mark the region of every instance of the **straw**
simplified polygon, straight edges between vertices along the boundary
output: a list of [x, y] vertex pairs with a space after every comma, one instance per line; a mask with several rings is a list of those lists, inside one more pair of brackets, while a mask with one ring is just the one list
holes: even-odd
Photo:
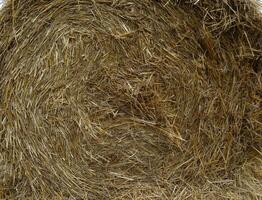
[[262, 112], [261, 105], [262, 20], [257, 1], [248, 0], [191, 0], [186, 1], [168, 0], [8, 0], [0, 13], [0, 199], [171, 199], [175, 200], [198, 199], [248, 199], [253, 200], [262, 198]]

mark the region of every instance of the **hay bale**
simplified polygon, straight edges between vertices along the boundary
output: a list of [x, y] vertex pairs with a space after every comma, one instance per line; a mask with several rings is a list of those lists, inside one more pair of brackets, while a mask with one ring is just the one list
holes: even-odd
[[212, 0], [185, 1], [171, 0], [41, 0], [9, 0], [1, 11], [0, 18], [0, 170], [0, 193], [3, 199], [183, 199], [262, 199], [262, 171], [261, 167], [262, 127], [261, 92], [262, 19], [255, 1], [241, 0], [216, 1]]

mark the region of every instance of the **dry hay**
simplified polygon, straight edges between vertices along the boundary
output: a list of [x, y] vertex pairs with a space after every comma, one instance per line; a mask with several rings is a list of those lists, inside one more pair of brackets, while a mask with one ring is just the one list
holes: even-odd
[[0, 194], [2, 199], [172, 199], [176, 200], [195, 199], [262, 199], [262, 114], [261, 105], [262, 19], [255, 1], [245, 0], [203, 0], [197, 1], [157, 0], [9, 0], [1, 11], [0, 19]]

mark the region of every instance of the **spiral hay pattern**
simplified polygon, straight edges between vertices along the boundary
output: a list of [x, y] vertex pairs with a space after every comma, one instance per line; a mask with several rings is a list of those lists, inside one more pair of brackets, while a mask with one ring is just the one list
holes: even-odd
[[169, 199], [178, 200], [195, 199], [262, 199], [262, 111], [261, 107], [262, 93], [261, 69], [262, 65], [262, 19], [256, 1], [248, 0], [142, 0], [8, 0], [0, 13], [0, 199]]

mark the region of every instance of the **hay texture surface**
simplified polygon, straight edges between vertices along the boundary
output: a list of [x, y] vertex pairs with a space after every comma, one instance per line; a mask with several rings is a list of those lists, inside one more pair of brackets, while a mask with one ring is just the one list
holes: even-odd
[[164, 0], [8, 0], [0, 13], [0, 198], [5, 199], [169, 199], [177, 200], [204, 199], [243, 199], [258, 200], [262, 198], [262, 111], [261, 107], [262, 19], [256, 0], [196, 0], [192, 1]]

